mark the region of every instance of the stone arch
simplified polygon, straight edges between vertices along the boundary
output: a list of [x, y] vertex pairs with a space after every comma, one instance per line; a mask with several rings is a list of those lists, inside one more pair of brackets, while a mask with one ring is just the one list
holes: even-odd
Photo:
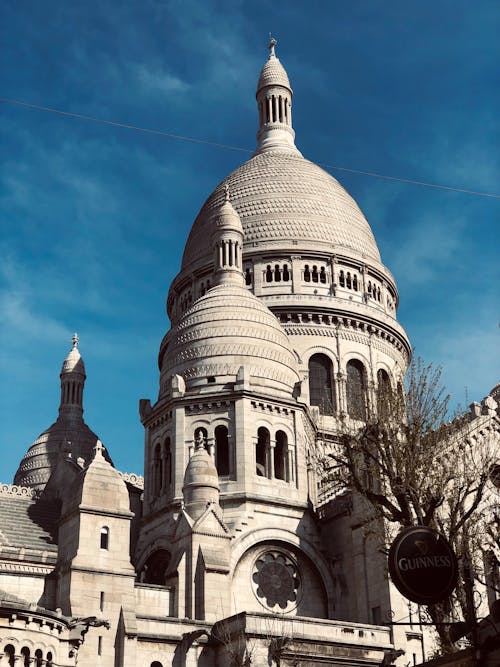
[[370, 358], [358, 350], [350, 350], [348, 349], [342, 356], [340, 364], [340, 370], [345, 373], [347, 368], [347, 363], [352, 360], [358, 360], [362, 362], [366, 369], [367, 377], [369, 372], [371, 368]]
[[145, 564], [154, 552], [162, 550], [169, 551], [172, 549], [172, 543], [167, 538], [163, 537], [157, 537], [151, 543], [147, 544], [143, 550], [139, 552], [134, 562], [135, 566], [137, 572], [141, 572]]
[[270, 452], [271, 430], [272, 426], [267, 424], [265, 426], [257, 424], [256, 432], [255, 453], [255, 458], [256, 468], [255, 472], [257, 476], [267, 477], [269, 473], [269, 460]]
[[330, 356], [323, 353], [315, 353], [309, 357], [308, 362], [309, 405], [318, 407], [321, 414], [330, 415], [334, 414], [336, 409], [336, 395], [334, 377], [334, 367]]
[[290, 546], [298, 552], [302, 552], [315, 568], [324, 588], [327, 606], [327, 618], [334, 618], [334, 589], [332, 576], [327, 562], [320, 552], [307, 540], [298, 536], [293, 532], [279, 527], [273, 526], [252, 531], [237, 539], [233, 545], [230, 565], [231, 579], [232, 581], [239, 562], [250, 549], [262, 543]]
[[153, 550], [146, 559], [140, 571], [140, 577], [141, 583], [151, 584], [161, 586], [165, 586], [166, 580], [166, 576], [171, 560], [171, 554], [169, 550], [160, 548], [159, 549]]
[[310, 358], [317, 354], [322, 354], [328, 357], [332, 363], [334, 373], [339, 370], [339, 361], [336, 353], [330, 348], [326, 346], [322, 345], [315, 345], [310, 347], [303, 353], [302, 358], [303, 364], [308, 366]]
[[286, 431], [280, 429], [276, 430], [274, 435], [275, 439], [274, 454], [274, 476], [276, 479], [280, 479], [284, 481], [289, 481], [288, 450], [289, 439]]

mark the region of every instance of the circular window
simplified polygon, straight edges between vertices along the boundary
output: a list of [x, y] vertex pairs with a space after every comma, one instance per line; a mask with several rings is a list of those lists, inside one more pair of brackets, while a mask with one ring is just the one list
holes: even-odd
[[296, 562], [288, 555], [279, 551], [268, 551], [263, 553], [256, 559], [252, 572], [252, 582], [254, 592], [259, 602], [269, 609], [279, 606], [281, 610], [290, 611], [298, 605], [301, 585]]

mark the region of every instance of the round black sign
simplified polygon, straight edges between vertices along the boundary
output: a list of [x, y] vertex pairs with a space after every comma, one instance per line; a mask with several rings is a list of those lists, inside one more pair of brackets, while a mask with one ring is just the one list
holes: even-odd
[[388, 559], [389, 571], [393, 582], [397, 588], [407, 599], [420, 604], [434, 604], [447, 598], [456, 586], [458, 573], [458, 565], [456, 557], [447, 540], [436, 531], [428, 527], [422, 526], [406, 528], [397, 536], [390, 548]]

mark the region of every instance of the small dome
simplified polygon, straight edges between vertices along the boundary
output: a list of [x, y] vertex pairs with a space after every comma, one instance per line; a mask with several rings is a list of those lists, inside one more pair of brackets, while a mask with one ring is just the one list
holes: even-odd
[[245, 367], [253, 387], [274, 395], [281, 393], [289, 397], [299, 379], [297, 360], [286, 335], [272, 312], [243, 286], [223, 283], [212, 288], [187, 311], [183, 315], [166, 337], [160, 353], [161, 385], [166, 389], [172, 375], [179, 374], [184, 378], [188, 391], [210, 383], [212, 388], [218, 385], [224, 387], [235, 383], [241, 366]]
[[[78, 458], [82, 458], [88, 463], [93, 457], [93, 451], [98, 439], [96, 434], [92, 432], [83, 419], [83, 393], [86, 376], [84, 363], [78, 348], [79, 339], [76, 332], [73, 336], [73, 346], [63, 362], [60, 376], [61, 382], [61, 402], [59, 408], [59, 415], [57, 421], [41, 433], [25, 454], [15, 475], [14, 483], [40, 490], [44, 488], [62, 456], [70, 454], [75, 462]], [[104, 456], [112, 464], [110, 457], [105, 450]]]
[[215, 464], [212, 458], [206, 450], [204, 446], [197, 446], [188, 463], [185, 473], [183, 487], [183, 493], [186, 509], [193, 519], [197, 519], [205, 510], [208, 504], [218, 502], [219, 494], [219, 486], [218, 475]]
[[[82, 457], [87, 463], [92, 459], [93, 453], [98, 437], [87, 425], [83, 420], [68, 420], [63, 416], [42, 433], [38, 437], [25, 454], [20, 463], [14, 479], [14, 483], [22, 486], [26, 486], [37, 489], [43, 489], [48, 481], [60, 458], [68, 451], [74, 460]], [[104, 455], [111, 464], [109, 454], [105, 451]]]
[[278, 58], [271, 54], [268, 60], [267, 60], [262, 69], [259, 78], [257, 88], [257, 93], [263, 88], [269, 86], [282, 86], [291, 90], [290, 82], [286, 71]]
[[79, 348], [74, 347], [69, 353], [63, 362], [61, 370], [61, 374], [72, 373], [79, 373], [85, 376], [85, 368], [83, 360], [78, 349]]
[[82, 358], [78, 348], [79, 339], [77, 334], [75, 333], [72, 340], [73, 346], [72, 348], [63, 362], [61, 370], [61, 374], [72, 373], [79, 373], [85, 376], [85, 366]]
[[213, 235], [219, 231], [236, 231], [243, 234], [242, 224], [238, 214], [232, 205], [229, 199], [229, 188], [226, 188], [226, 199], [222, 205], [213, 216], [212, 220], [213, 230]]

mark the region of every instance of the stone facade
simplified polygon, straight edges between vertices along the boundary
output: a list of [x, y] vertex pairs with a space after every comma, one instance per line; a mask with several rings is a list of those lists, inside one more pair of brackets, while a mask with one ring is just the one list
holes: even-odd
[[[166, 306], [172, 323], [159, 348], [159, 398], [140, 400], [140, 415], [145, 431], [144, 479], [116, 471], [105, 448], [83, 421], [84, 366], [76, 338], [61, 371], [61, 402], [58, 420], [34, 442], [20, 464], [13, 486], [0, 487], [0, 664], [129, 666], [133, 667], [271, 665], [388, 665], [420, 662], [425, 654], [419, 622], [404, 629], [384, 626], [389, 610], [411, 619], [411, 611], [388, 581], [383, 560], [363, 529], [356, 497], [331, 497], [315, 475], [314, 459], [319, 447], [362, 423], [376, 408], [376, 388], [386, 383], [395, 389], [401, 384], [412, 350], [396, 315], [399, 297], [393, 277], [382, 262], [373, 234], [359, 207], [336, 180], [302, 156], [295, 146], [291, 115], [292, 92], [286, 72], [276, 56], [273, 41], [256, 90], [259, 122], [256, 155], [226, 178], [208, 198], [192, 226], [179, 273], [170, 288]], [[499, 422], [494, 410], [487, 418]]]

